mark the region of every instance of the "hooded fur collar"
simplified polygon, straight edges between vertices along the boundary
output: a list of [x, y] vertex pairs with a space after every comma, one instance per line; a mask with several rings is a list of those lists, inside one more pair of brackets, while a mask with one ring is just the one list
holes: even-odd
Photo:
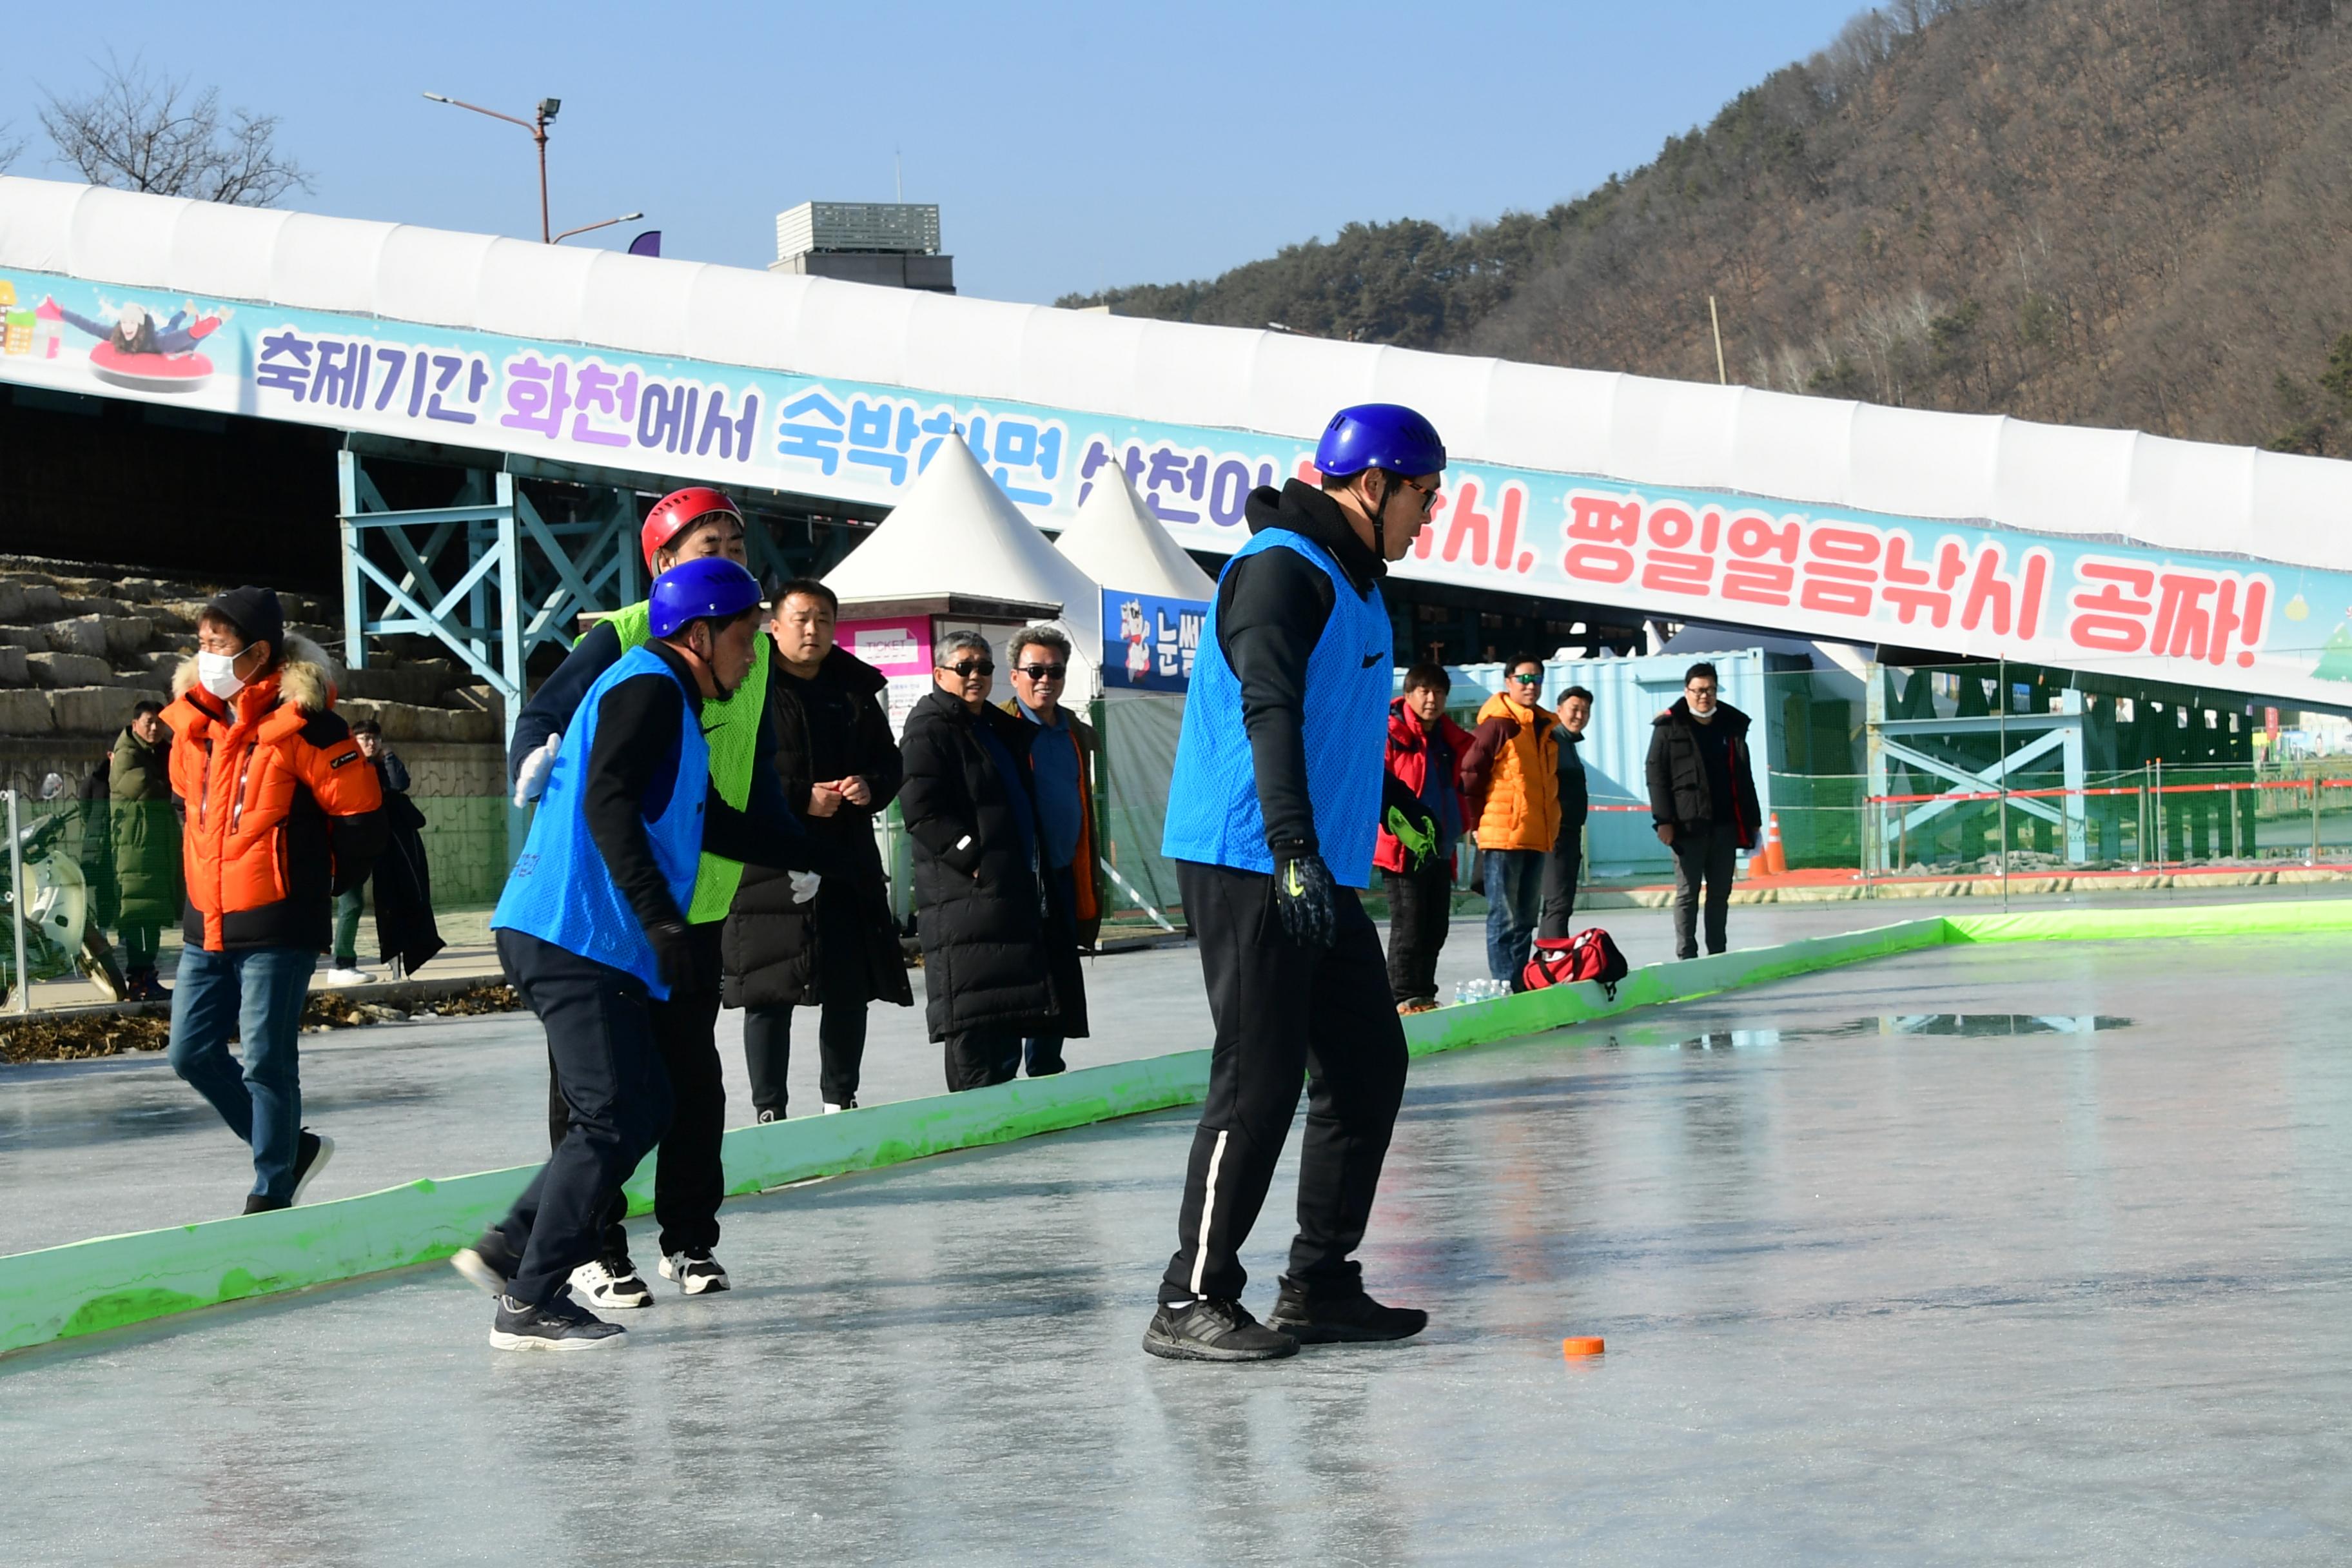
[[[286, 639], [285, 656], [276, 673], [281, 700], [308, 714], [321, 714], [332, 709], [341, 671], [322, 647], [306, 637], [290, 633]], [[172, 692], [176, 700], [203, 691], [197, 678], [197, 660], [193, 654], [182, 660], [173, 672]], [[202, 700], [214, 701], [207, 693]]]

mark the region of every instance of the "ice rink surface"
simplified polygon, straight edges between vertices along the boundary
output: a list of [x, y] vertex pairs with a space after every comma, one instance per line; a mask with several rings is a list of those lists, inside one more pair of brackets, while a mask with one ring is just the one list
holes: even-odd
[[[1375, 1293], [1433, 1311], [1423, 1339], [1236, 1368], [1160, 1363], [1138, 1349], [1171, 1229], [1191, 1115], [1171, 1112], [730, 1203], [720, 1252], [739, 1288], [687, 1304], [664, 1282], [618, 1352], [522, 1357], [488, 1349], [489, 1301], [439, 1267], [58, 1346], [0, 1361], [0, 1509], [10, 1562], [413, 1563], [2327, 1563], [2352, 1554], [2352, 1055], [2344, 1044], [2341, 939], [2267, 939], [1939, 949], [1416, 1064], [1364, 1259]], [[1252, 1307], [1271, 1304], [1293, 1172], [1286, 1168], [1249, 1254]], [[1566, 1334], [1605, 1335], [1604, 1358], [1565, 1363]]]

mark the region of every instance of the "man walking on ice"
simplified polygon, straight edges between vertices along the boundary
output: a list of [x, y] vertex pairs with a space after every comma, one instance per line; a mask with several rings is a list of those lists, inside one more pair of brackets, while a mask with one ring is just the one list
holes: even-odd
[[[1293, 1354], [1301, 1343], [1404, 1339], [1426, 1326], [1426, 1312], [1381, 1305], [1366, 1293], [1352, 1253], [1363, 1237], [1406, 1077], [1407, 1051], [1377, 931], [1357, 897], [1370, 879], [1376, 829], [1384, 823], [1414, 858], [1434, 851], [1435, 822], [1383, 766], [1393, 674], [1391, 624], [1377, 583], [1425, 526], [1446, 458], [1427, 419], [1397, 405], [1344, 408], [1327, 426], [1316, 456], [1321, 489], [1297, 480], [1253, 492], [1246, 508], [1253, 536], [1226, 566], [1202, 639], [1172, 777], [1162, 853], [1176, 861], [1185, 910], [1198, 935], [1214, 1030], [1209, 1093], [1189, 1160], [1178, 1238], [1143, 1349], [1172, 1360], [1255, 1361]], [[1247, 1277], [1237, 1258], [1265, 1200], [1305, 1079], [1308, 1099], [1295, 1238], [1274, 1311], [1262, 1326], [1239, 1301]]]
[[589, 688], [554, 758], [526, 845], [491, 921], [506, 976], [541, 1021], [570, 1121], [566, 1136], [504, 1220], [452, 1260], [460, 1272], [499, 1296], [490, 1342], [497, 1349], [577, 1349], [620, 1342], [621, 1327], [595, 1317], [566, 1293], [573, 1269], [597, 1256], [610, 1204], [639, 1161], [662, 1136], [674, 1100], [649, 1007], [697, 981], [698, 961], [686, 917], [705, 848], [742, 863], [804, 869], [818, 850], [784, 812], [750, 816], [726, 803], [713, 781], [702, 708], [732, 693], [751, 673], [763, 596], [748, 570], [717, 556], [673, 565], [652, 584], [647, 640], [622, 656]]

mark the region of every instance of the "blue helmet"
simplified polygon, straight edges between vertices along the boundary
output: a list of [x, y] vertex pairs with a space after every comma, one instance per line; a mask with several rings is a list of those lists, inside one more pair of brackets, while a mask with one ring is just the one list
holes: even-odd
[[757, 581], [744, 566], [723, 557], [707, 557], [680, 562], [654, 580], [649, 595], [649, 632], [656, 638], [669, 638], [693, 620], [708, 617], [729, 619], [762, 604], [763, 595]]
[[1433, 425], [1418, 412], [1398, 404], [1366, 404], [1341, 409], [1330, 418], [1318, 444], [1314, 467], [1326, 475], [1342, 477], [1375, 468], [1409, 476], [1441, 471], [1446, 467], [1446, 449]]

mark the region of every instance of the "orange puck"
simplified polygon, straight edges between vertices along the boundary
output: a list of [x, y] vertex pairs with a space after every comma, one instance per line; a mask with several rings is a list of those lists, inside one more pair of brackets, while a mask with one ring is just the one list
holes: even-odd
[[1573, 1359], [1602, 1355], [1604, 1352], [1604, 1342], [1601, 1337], [1569, 1337], [1562, 1341], [1563, 1357]]

